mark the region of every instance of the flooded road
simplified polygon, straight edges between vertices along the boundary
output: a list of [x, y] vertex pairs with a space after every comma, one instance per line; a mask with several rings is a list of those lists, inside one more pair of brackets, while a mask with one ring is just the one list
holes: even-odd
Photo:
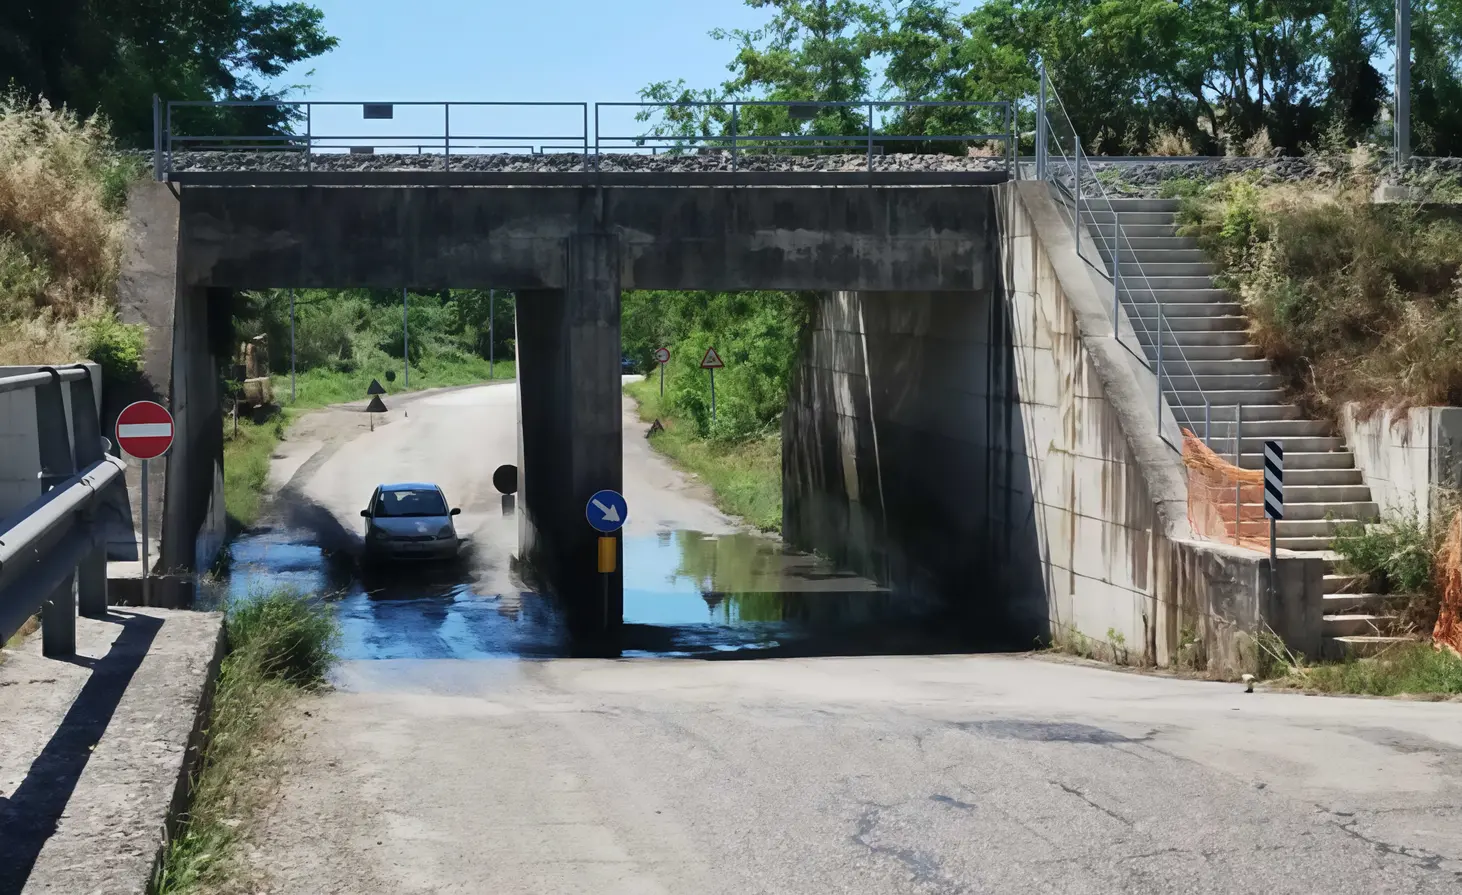
[[[971, 645], [945, 633], [938, 614], [919, 614], [909, 601], [856, 576], [838, 572], [821, 559], [785, 551], [775, 540], [751, 533], [712, 535], [687, 530], [626, 538], [623, 656], [733, 657], [958, 651]], [[557, 600], [551, 596], [518, 589], [494, 590], [464, 562], [362, 575], [353, 556], [324, 550], [308, 530], [276, 528], [246, 534], [233, 543], [230, 573], [214, 585], [212, 599], [238, 601], [283, 588], [320, 595], [337, 606], [342, 635], [341, 656], [345, 660], [420, 659], [552, 658], [568, 655], [568, 630]]]
[[[308, 415], [297, 422], [270, 469], [273, 493], [264, 524], [233, 542], [229, 572], [213, 585], [212, 598], [238, 600], [284, 587], [322, 595], [338, 606], [344, 660], [538, 658], [569, 656], [568, 627], [558, 599], [525, 588], [511, 561], [517, 549], [517, 518], [505, 509], [489, 478], [497, 465], [517, 462], [516, 387], [511, 383], [392, 398], [392, 417], [370, 429], [364, 414], [336, 409]], [[963, 651], [971, 646], [950, 633], [959, 630], [930, 607], [810, 556], [786, 550], [777, 539], [746, 530], [713, 506], [708, 490], [652, 452], [631, 402], [625, 399], [624, 492], [631, 508], [624, 536], [624, 612], [620, 656], [742, 657]], [[445, 566], [414, 566], [367, 574], [360, 566], [361, 509], [379, 482], [433, 480], [462, 511], [457, 528], [466, 541], [462, 558]]]

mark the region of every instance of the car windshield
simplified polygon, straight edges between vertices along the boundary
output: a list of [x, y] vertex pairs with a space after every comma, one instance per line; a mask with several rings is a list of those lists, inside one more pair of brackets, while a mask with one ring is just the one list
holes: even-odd
[[395, 490], [382, 492], [378, 498], [375, 515], [382, 517], [402, 517], [443, 516], [447, 515], [447, 509], [440, 493], [435, 490]]

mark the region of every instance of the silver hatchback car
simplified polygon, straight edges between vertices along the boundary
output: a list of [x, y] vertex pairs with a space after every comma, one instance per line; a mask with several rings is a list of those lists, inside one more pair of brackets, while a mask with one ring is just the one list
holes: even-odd
[[445, 496], [437, 485], [425, 483], [380, 484], [373, 494], [368, 509], [361, 511], [361, 516], [366, 519], [365, 538], [366, 558], [370, 560], [448, 560], [457, 557], [461, 544], [452, 519], [462, 511], [456, 508], [449, 509]]

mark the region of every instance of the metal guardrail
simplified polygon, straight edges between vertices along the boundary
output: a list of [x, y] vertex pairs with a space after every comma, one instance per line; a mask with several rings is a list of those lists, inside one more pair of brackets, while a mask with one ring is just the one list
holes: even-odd
[[[1210, 447], [1212, 404], [1198, 382], [1197, 375], [1165, 314], [1161, 297], [1136, 260], [1136, 250], [1122, 227], [1121, 217], [1099, 178], [1087, 176], [1091, 168], [1070, 118], [1043, 65], [1039, 71], [1035, 160], [1038, 179], [1049, 181], [1070, 208], [1072, 231], [1079, 257], [1100, 276], [1113, 284], [1114, 296], [1112, 314], [1113, 338], [1157, 377], [1156, 420], [1161, 433], [1163, 407], [1165, 403], [1190, 431], [1198, 429], [1188, 405], [1165, 401], [1164, 375], [1172, 375], [1175, 362], [1179, 372], [1192, 380], [1192, 389], [1204, 398], [1203, 439]], [[1120, 321], [1125, 276], [1132, 277], [1132, 271], [1123, 271], [1122, 258], [1124, 250], [1135, 260], [1131, 263], [1157, 310], [1155, 329], [1141, 313], [1128, 314], [1134, 333], [1139, 331], [1155, 344], [1155, 358], [1149, 359], [1144, 351], [1136, 351], [1122, 339]], [[1108, 254], [1111, 262], [1090, 258], [1083, 252], [1081, 238], [1091, 214], [1089, 199], [1104, 201], [1112, 216], [1112, 234], [1109, 238], [1094, 227], [1090, 235]], [[1069, 155], [1059, 139], [1051, 140], [1053, 107], [1061, 117], [1053, 122], [1069, 130], [1072, 145]], [[1096, 195], [1087, 197], [1084, 185], [1089, 181], [1096, 184]], [[1062, 170], [1072, 179], [1069, 188], [1058, 175]], [[1242, 409], [1234, 405], [1239, 419]], [[1181, 453], [1181, 446], [1168, 444]], [[1053, 144], [1057, 155], [1050, 155]]]
[[[39, 497], [0, 522], [0, 643], [9, 638], [35, 613], [41, 614], [42, 648], [45, 656], [62, 657], [75, 654], [76, 614], [99, 619], [107, 615], [106, 525], [97, 515], [107, 489], [121, 486], [125, 465], [120, 458], [107, 455], [98, 422], [96, 393], [89, 368], [74, 366], [0, 378], [0, 393], [34, 390], [41, 471]], [[62, 386], [69, 384], [71, 404], [69, 435]]]
[[[320, 156], [382, 150], [399, 154], [441, 154], [445, 170], [452, 171], [455, 159], [487, 153], [564, 154], [581, 156], [580, 171], [595, 171], [605, 153], [666, 153], [724, 151], [732, 156], [734, 171], [743, 156], [755, 154], [808, 154], [827, 151], [865, 156], [869, 170], [884, 149], [918, 146], [929, 154], [961, 145], [1001, 143], [1001, 163], [1008, 172], [1016, 166], [1016, 108], [1009, 102], [874, 101], [828, 102], [723, 101], [594, 103], [592, 129], [588, 102], [164, 101], [154, 96], [154, 175], [159, 182], [175, 171], [175, 158], [181, 153], [208, 152], [288, 153], [300, 156], [303, 171], [314, 171]], [[576, 122], [555, 133], [525, 133], [514, 127], [503, 133], [483, 133], [484, 125], [463, 127], [462, 118], [504, 113], [510, 110], [530, 118], [565, 113]], [[415, 121], [376, 133], [320, 131], [317, 110], [360, 109], [361, 120], [395, 121], [398, 108]], [[251, 109], [271, 110], [290, 133], [241, 134], [225, 124], [232, 110], [241, 118]], [[603, 119], [615, 110], [634, 110], [634, 120], [647, 123], [655, 114], [672, 124], [668, 131], [655, 127], [630, 135], [618, 135]], [[855, 133], [819, 133], [817, 124], [831, 115], [859, 125]], [[888, 127], [917, 120], [934, 121], [926, 133], [900, 133]], [[205, 134], [183, 133], [195, 125], [179, 123], [190, 116], [200, 118]], [[424, 115], [437, 122], [426, 134], [415, 130]], [[981, 128], [946, 128], [936, 124], [942, 119], [952, 124], [980, 124]]]

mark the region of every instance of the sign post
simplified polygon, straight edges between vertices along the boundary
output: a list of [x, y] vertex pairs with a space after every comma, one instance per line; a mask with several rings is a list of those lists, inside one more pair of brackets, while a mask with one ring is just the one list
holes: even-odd
[[120, 449], [141, 462], [141, 543], [143, 603], [150, 606], [150, 558], [148, 461], [161, 456], [169, 450], [174, 438], [174, 419], [166, 407], [151, 401], [140, 401], [127, 406], [118, 416], [116, 427], [117, 442]]
[[1276, 568], [1276, 521], [1284, 517], [1283, 482], [1283, 447], [1279, 441], [1265, 441], [1264, 446], [1264, 506], [1265, 514], [1269, 521], [1269, 535], [1271, 579]]
[[716, 420], [715, 370], [725, 366], [714, 347], [709, 347], [703, 357], [700, 366], [710, 371], [710, 389], [712, 422]]
[[590, 525], [601, 534], [597, 544], [597, 569], [601, 575], [603, 603], [603, 626], [606, 631], [610, 628], [609, 609], [609, 594], [610, 578], [616, 570], [618, 548], [617, 539], [614, 535], [624, 524], [628, 515], [627, 503], [619, 492], [611, 490], [601, 490], [591, 497], [586, 507], [586, 517]]
[[290, 314], [291, 336], [291, 394], [290, 403], [294, 405], [296, 398], [296, 338], [295, 333], [296, 329], [295, 316], [295, 295], [294, 290], [290, 288]]
[[519, 487], [517, 466], [511, 465], [501, 465], [495, 470], [492, 479], [494, 486], [502, 495], [501, 502], [503, 516], [509, 516], [514, 513], [515, 495]]
[[408, 315], [408, 304], [407, 289], [403, 286], [403, 368], [404, 372], [403, 387], [409, 391], [409, 338]]
[[670, 354], [669, 349], [665, 347], [655, 349], [654, 357], [660, 368], [660, 395], [663, 399], [664, 393], [665, 367], [670, 358]]
[[489, 293], [489, 378], [491, 382], [495, 378], [495, 290], [490, 288]]

